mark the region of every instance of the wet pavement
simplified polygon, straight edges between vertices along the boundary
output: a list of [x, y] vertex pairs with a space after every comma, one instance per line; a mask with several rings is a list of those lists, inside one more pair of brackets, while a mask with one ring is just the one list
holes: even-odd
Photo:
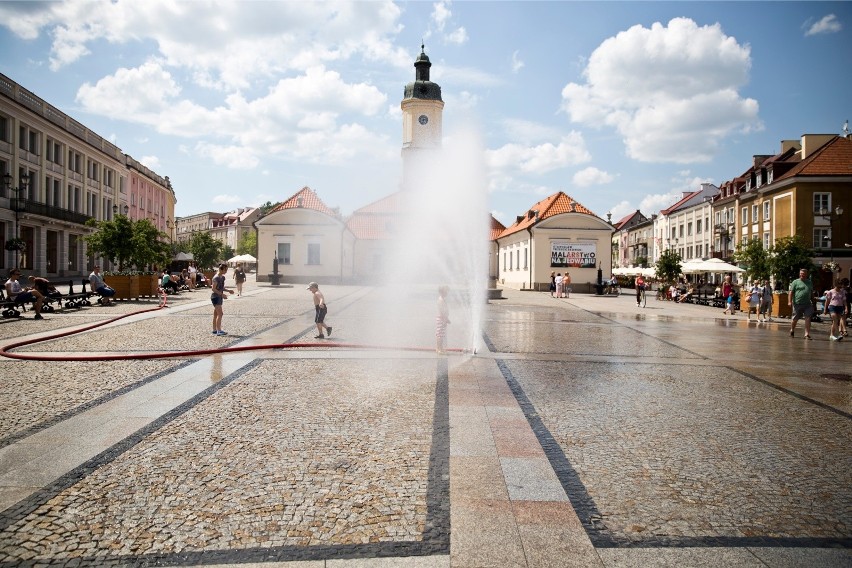
[[[852, 418], [851, 345], [828, 341], [828, 325], [814, 324], [812, 341], [788, 337], [789, 321], [760, 324], [707, 307], [650, 301], [639, 309], [629, 296], [552, 298], [548, 293], [504, 291], [504, 299], [489, 302], [482, 317], [483, 347], [476, 355], [434, 355], [434, 297], [414, 292], [401, 318], [389, 318], [380, 293], [365, 287], [324, 286], [333, 339], [317, 342], [310, 299], [303, 286], [273, 287], [248, 281], [245, 295], [225, 302], [224, 337], [211, 336], [209, 293], [201, 291], [170, 297], [167, 308], [121, 319], [104, 327], [16, 349], [18, 353], [59, 358], [49, 361], [0, 360], [0, 566], [180, 566], [407, 567], [852, 566]], [[43, 321], [0, 321], [0, 343], [68, 331], [158, 305], [150, 300], [45, 315]], [[71, 361], [71, 357], [158, 353], [179, 350], [177, 358], [125, 361]], [[462, 347], [463, 325], [450, 325], [449, 345]], [[258, 350], [211, 354], [190, 351], [253, 346]], [[462, 307], [450, 302], [453, 318]]]

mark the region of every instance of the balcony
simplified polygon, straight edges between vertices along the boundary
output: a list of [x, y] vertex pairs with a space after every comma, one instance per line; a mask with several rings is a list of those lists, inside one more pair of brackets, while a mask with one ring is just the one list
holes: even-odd
[[89, 215], [83, 214], [68, 210], [46, 205], [46, 204], [24, 199], [20, 199], [20, 211], [24, 213], [42, 216], [62, 221], [83, 225], [90, 219]]

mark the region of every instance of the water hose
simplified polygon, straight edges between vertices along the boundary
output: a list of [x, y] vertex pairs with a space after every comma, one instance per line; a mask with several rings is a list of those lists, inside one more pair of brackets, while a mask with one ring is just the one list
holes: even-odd
[[[81, 328], [32, 339], [25, 340], [9, 344], [0, 348], [0, 355], [11, 359], [41, 361], [97, 361], [142, 360], [174, 358], [188, 358], [205, 355], [261, 350], [307, 348], [340, 348], [427, 352], [435, 350], [425, 347], [406, 347], [332, 342], [284, 343], [217, 348], [197, 350], [131, 354], [97, 355], [60, 355], [56, 356], [12, 353], [11, 350], [22, 347], [73, 335], [101, 327], [130, 316], [157, 311], [167, 307], [165, 291], [160, 306], [122, 315]], [[444, 351], [455, 353], [464, 353], [469, 350], [458, 348], [449, 348]]]

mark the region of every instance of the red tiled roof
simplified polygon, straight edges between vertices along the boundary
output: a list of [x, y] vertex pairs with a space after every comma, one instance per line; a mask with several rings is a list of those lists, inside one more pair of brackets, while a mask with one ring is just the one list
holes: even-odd
[[504, 231], [506, 227], [498, 220], [492, 215], [490, 218], [490, 233], [489, 240], [493, 241]]
[[397, 192], [356, 210], [349, 218], [346, 223], [347, 227], [358, 239], [369, 240], [391, 239], [391, 232], [394, 227], [394, 223], [400, 211], [400, 193]]
[[843, 137], [837, 136], [811, 154], [773, 182], [793, 177], [810, 176], [852, 176], [852, 140]]
[[312, 209], [321, 212], [330, 216], [338, 218], [339, 214], [327, 206], [318, 196], [313, 190], [306, 186], [291, 197], [273, 209], [269, 214], [287, 209], [298, 208]]
[[[594, 213], [561, 191], [544, 199], [533, 205], [522, 218], [502, 232], [498, 237], [503, 237], [525, 229], [536, 224], [540, 221], [556, 215], [568, 213], [578, 213], [585, 214], [597, 217]], [[538, 215], [533, 214], [538, 210]]]
[[635, 211], [628, 214], [624, 217], [615, 223], [614, 226], [616, 229], [620, 229], [621, 226], [626, 223], [635, 216], [638, 212], [639, 211]]

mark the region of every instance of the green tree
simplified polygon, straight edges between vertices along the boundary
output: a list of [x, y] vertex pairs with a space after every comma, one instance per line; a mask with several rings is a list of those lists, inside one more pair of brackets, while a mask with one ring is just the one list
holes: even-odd
[[249, 254], [257, 258], [257, 232], [252, 230], [245, 233], [240, 242], [237, 249], [237, 253], [241, 255], [244, 254]]
[[750, 239], [745, 245], [738, 244], [734, 253], [733, 259], [747, 270], [748, 280], [752, 280], [756, 278], [761, 280], [769, 278], [771, 272], [770, 267], [770, 256], [768, 251], [763, 247], [762, 242], [758, 239]]
[[770, 252], [770, 258], [769, 262], [770, 270], [775, 280], [775, 288], [779, 290], [786, 290], [794, 279], [798, 277], [799, 270], [803, 268], [813, 271], [814, 267], [812, 260], [813, 250], [806, 243], [803, 237], [797, 234], [790, 237], [785, 237], [777, 239]]
[[133, 251], [132, 262], [140, 271], [149, 266], [155, 266], [162, 268], [168, 265], [172, 257], [172, 248], [168, 240], [168, 235], [158, 230], [149, 219], [140, 219], [134, 223], [132, 238]]
[[233, 248], [232, 248], [228, 245], [224, 245], [222, 249], [221, 256], [223, 260], [227, 260], [237, 255], [236, 254]]
[[214, 266], [223, 256], [223, 243], [215, 239], [208, 233], [203, 232], [194, 233], [190, 241], [190, 250], [196, 263], [200, 270], [206, 270]]
[[133, 252], [133, 221], [125, 215], [118, 215], [111, 221], [96, 221], [90, 219], [87, 225], [95, 227], [95, 232], [83, 238], [89, 251], [98, 254], [107, 259], [113, 264], [118, 264], [118, 269], [123, 270], [132, 262]]
[[668, 284], [674, 283], [678, 278], [682, 270], [681, 264], [682, 260], [681, 256], [673, 249], [668, 249], [663, 251], [656, 264], [656, 275], [659, 280]]

